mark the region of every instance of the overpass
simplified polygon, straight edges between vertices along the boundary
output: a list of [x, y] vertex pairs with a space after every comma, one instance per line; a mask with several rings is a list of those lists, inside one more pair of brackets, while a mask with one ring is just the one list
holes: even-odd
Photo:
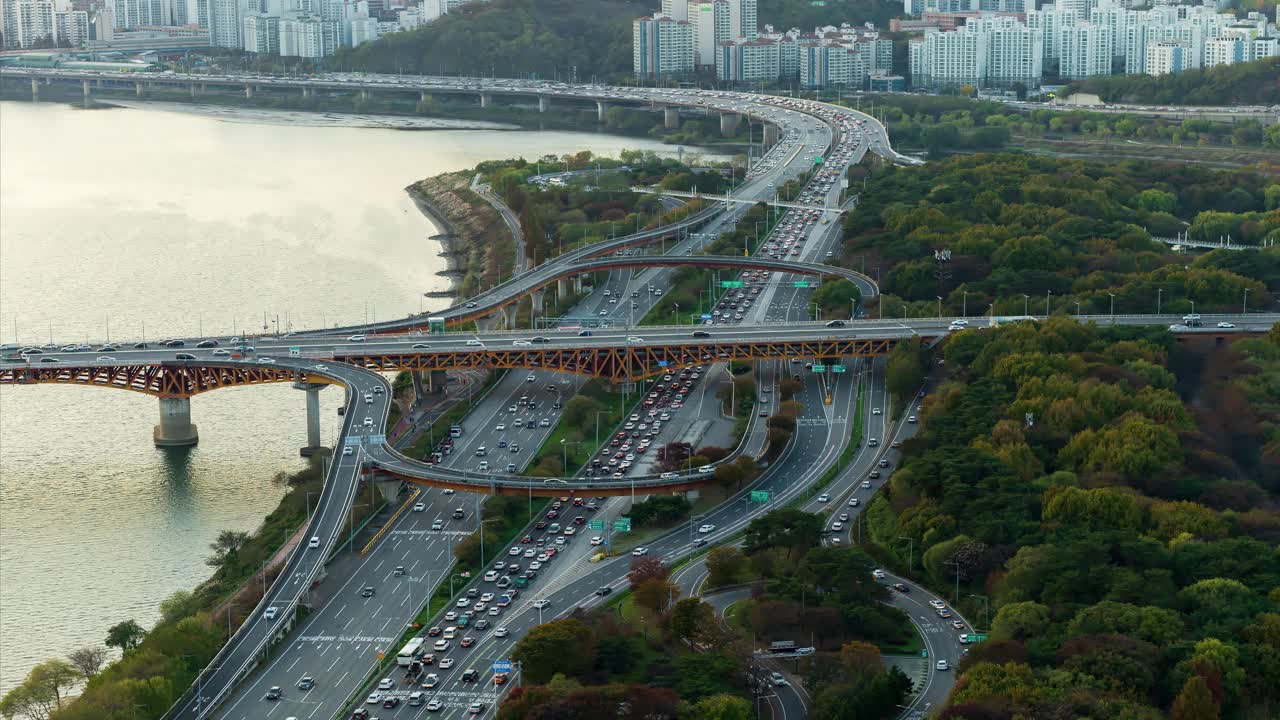
[[633, 192], [685, 198], [709, 200], [723, 202], [755, 204], [757, 202], [763, 202], [768, 205], [793, 209], [808, 210], [820, 210], [825, 214], [829, 213], [839, 215], [845, 211], [843, 207], [838, 206], [832, 207], [788, 201], [782, 201], [775, 198], [770, 200], [752, 200], [725, 194], [715, 194], [699, 193], [688, 191], [664, 190], [646, 187], [633, 187]]

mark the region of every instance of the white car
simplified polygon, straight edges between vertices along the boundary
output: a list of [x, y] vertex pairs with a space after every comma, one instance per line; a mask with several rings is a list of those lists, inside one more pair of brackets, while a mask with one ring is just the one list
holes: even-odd
[[1217, 327], [1223, 329], [1233, 329], [1236, 327], [1233, 323], [1223, 321], [1216, 324]]
[[346, 339], [350, 342], [366, 342], [366, 335], [351, 335]]
[[640, 337], [633, 336], [629, 336], [627, 339], [627, 343], [634, 344], [643, 343], [644, 339]]
[[383, 691], [392, 690], [394, 687], [394, 683], [392, 679], [388, 678], [385, 678], [379, 682], [378, 687], [378, 691]]
[[541, 598], [533, 602], [533, 607], [536, 609], [542, 609], [547, 607], [550, 605], [550, 601], [544, 598]]
[[603, 542], [603, 538], [600, 536], [593, 536], [590, 540], [590, 545], [595, 546], [601, 545]]
[[638, 547], [632, 550], [632, 555], [637, 557], [644, 556], [648, 554], [648, 549], [644, 547]]
[[529, 374], [526, 378], [526, 382], [527, 382], [531, 383], [536, 381], [536, 377], [532, 374]]
[[424, 512], [426, 508], [425, 503], [418, 503], [414, 505], [413, 510], [415, 512]]
[[825, 493], [818, 496], [817, 501], [821, 503], [825, 503], [830, 501], [830, 495]]
[[504, 431], [506, 430], [506, 426], [504, 423], [500, 423], [495, 426], [495, 431], [500, 432]]
[[483, 347], [483, 343], [477, 339], [470, 339], [465, 342], [465, 346]]
[[948, 661], [943, 659], [937, 661], [936, 666], [936, 671], [948, 671], [949, 667]]
[[381, 703], [382, 699], [381, 693], [376, 693], [376, 692], [369, 695], [366, 700], [366, 704], [375, 705]]
[[371, 417], [366, 417], [363, 422], [363, 426], [369, 427], [373, 426], [374, 422]]
[[960, 326], [966, 326], [970, 323], [965, 319], [955, 319], [951, 321], [951, 325]]
[[881, 408], [876, 407], [878, 408], [873, 408], [872, 413], [872, 414], [877, 416], [882, 414]]
[[705, 524], [698, 527], [698, 532], [702, 534], [710, 533], [715, 530], [715, 526], [712, 524]]
[[946, 605], [943, 601], [937, 599], [933, 599], [928, 602], [929, 605], [936, 610], [940, 610], [945, 609]]
[[885, 579], [887, 575], [883, 569], [875, 569], [872, 573], [874, 579], [880, 580]]
[[506, 627], [499, 627], [494, 630], [493, 635], [499, 638], [504, 638], [508, 636], [508, 631]]

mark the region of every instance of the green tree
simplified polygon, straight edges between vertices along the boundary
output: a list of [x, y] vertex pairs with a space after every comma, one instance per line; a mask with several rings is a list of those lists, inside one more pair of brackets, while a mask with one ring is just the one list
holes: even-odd
[[676, 602], [666, 620], [667, 626], [677, 639], [688, 645], [704, 641], [715, 629], [717, 623], [714, 610], [710, 605], [698, 598], [686, 598]]
[[1162, 212], [1171, 214], [1175, 212], [1177, 204], [1177, 197], [1172, 193], [1154, 189], [1145, 189], [1137, 195], [1137, 204], [1140, 208], [1153, 212]]
[[584, 672], [593, 665], [595, 658], [595, 638], [590, 628], [581, 621], [573, 618], [566, 618], [533, 627], [512, 650], [512, 657], [521, 662], [529, 681], [535, 683], [545, 683], [558, 672], [574, 677]]
[[133, 620], [126, 620], [110, 627], [104, 644], [108, 647], [115, 647], [126, 653], [138, 647], [147, 632]]
[[99, 673], [105, 662], [107, 655], [107, 648], [100, 646], [88, 646], [78, 649], [69, 654], [68, 659], [71, 663], [80, 673], [83, 679], [87, 681]]
[[0, 714], [9, 719], [17, 717], [26, 720], [47, 720], [50, 714], [56, 707], [55, 700], [47, 688], [39, 687], [32, 683], [29, 679], [11, 689], [0, 699]]
[[708, 553], [705, 562], [708, 572], [707, 584], [711, 587], [717, 587], [738, 582], [747, 568], [747, 560], [738, 548], [731, 546], [717, 546]]
[[177, 590], [160, 603], [159, 607], [161, 615], [160, 623], [165, 624], [174, 622], [193, 614], [199, 610], [199, 602], [191, 591], [183, 590]]
[[744, 548], [749, 555], [771, 548], [785, 548], [789, 559], [794, 550], [804, 551], [818, 545], [822, 535], [824, 524], [822, 516], [792, 508], [783, 508], [754, 519], [750, 522], [745, 531]]
[[890, 352], [886, 368], [886, 386], [900, 406], [905, 400], [913, 396], [923, 383], [927, 369], [925, 354], [918, 338], [914, 337], [908, 340], [899, 341]]
[[880, 650], [872, 644], [855, 640], [845, 643], [840, 650], [841, 665], [850, 676], [858, 676], [871, 673], [883, 672], [884, 668], [881, 656]]
[[241, 531], [223, 530], [210, 545], [214, 553], [205, 563], [212, 567], [220, 567], [227, 562], [237, 557], [239, 551], [249, 540], [249, 533]]
[[700, 720], [749, 720], [752, 716], [750, 703], [744, 698], [722, 693], [704, 698], [693, 705], [691, 717]]
[[54, 699], [54, 703], [57, 708], [61, 708], [66, 694], [70, 689], [83, 681], [83, 677], [76, 667], [66, 660], [60, 659], [51, 659], [37, 665], [31, 670], [28, 676], [28, 681], [46, 690]]
[[1220, 713], [1209, 687], [1204, 678], [1198, 675], [1194, 675], [1187, 679], [1172, 707], [1171, 714], [1171, 720], [1218, 720]]
[[1028, 638], [1041, 636], [1050, 624], [1049, 608], [1036, 602], [1014, 602], [1001, 606], [992, 623], [991, 637], [998, 640], [1024, 640]]

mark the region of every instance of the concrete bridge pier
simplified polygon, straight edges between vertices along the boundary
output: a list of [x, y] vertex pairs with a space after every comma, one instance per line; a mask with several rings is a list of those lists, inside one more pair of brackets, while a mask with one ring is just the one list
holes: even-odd
[[[682, 492], [687, 501], [691, 503], [695, 503], [700, 497], [700, 491], [696, 489], [690, 489]], [[677, 492], [678, 495], [682, 493]]]
[[531, 300], [532, 316], [545, 316], [545, 290], [537, 290], [532, 292], [530, 296]]
[[302, 87], [302, 96], [304, 100], [311, 98], [312, 94], [311, 88], [307, 87]]
[[172, 398], [160, 397], [159, 401], [160, 421], [153, 429], [153, 442], [158, 447], [182, 447], [195, 445], [198, 441], [197, 425], [191, 423], [190, 410], [190, 398]]
[[720, 124], [722, 136], [727, 137], [731, 137], [735, 135], [741, 121], [741, 116], [734, 113], [722, 113], [720, 116]]
[[252, 99], [254, 95], [254, 87], [247, 83], [244, 87], [244, 95], [246, 99]]
[[397, 502], [405, 484], [401, 479], [389, 476], [375, 476], [375, 485], [382, 496], [388, 503], [393, 504]]
[[430, 102], [432, 98], [430, 93], [426, 91], [420, 91], [420, 102], [425, 103]]
[[607, 111], [611, 108], [608, 103], [601, 101], [596, 101], [598, 122], [605, 123]]
[[551, 108], [551, 98], [546, 96], [539, 96], [539, 112], [544, 113], [548, 112]]
[[447, 389], [448, 378], [446, 370], [434, 370], [428, 371], [427, 378], [428, 383], [427, 386], [429, 392], [436, 393], [444, 393]]
[[33, 102], [34, 101], [39, 99], [39, 82], [38, 78], [31, 78], [31, 90]]
[[561, 301], [570, 295], [570, 288], [569, 279], [566, 277], [562, 277], [557, 280], [556, 291], [557, 299]]
[[763, 141], [766, 147], [776, 145], [779, 140], [779, 131], [777, 126], [772, 124], [764, 124]]
[[144, 97], [144, 86], [142, 82], [135, 82], [135, 93], [137, 97]]
[[189, 93], [191, 98], [196, 98], [199, 93], [199, 89], [197, 84], [193, 83], [189, 87]]
[[360, 92], [359, 97], [361, 101], [369, 101], [369, 90], [361, 88]]
[[300, 449], [300, 454], [304, 457], [309, 457], [325, 450], [321, 443], [319, 392], [327, 386], [319, 383], [294, 382], [293, 387], [306, 392], [307, 423], [307, 445]]
[[491, 94], [487, 93], [480, 93], [480, 104], [482, 109], [486, 109], [490, 107], [493, 102], [493, 98]]
[[678, 129], [680, 125], [680, 120], [679, 109], [674, 107], [666, 107], [664, 110], [664, 127], [668, 129]]
[[83, 97], [86, 101], [90, 98], [91, 94], [91, 86], [89, 80], [82, 80], [82, 87]]
[[426, 397], [427, 391], [424, 386], [425, 382], [424, 377], [424, 371], [415, 371], [411, 370], [409, 372], [414, 392], [415, 402], [420, 401]]

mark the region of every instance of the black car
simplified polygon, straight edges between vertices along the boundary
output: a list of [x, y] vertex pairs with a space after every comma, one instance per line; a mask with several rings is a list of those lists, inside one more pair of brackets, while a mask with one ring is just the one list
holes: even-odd
[[601, 586], [594, 592], [598, 596], [604, 596], [608, 595], [612, 592], [612, 588], [608, 586]]
[[196, 348], [211, 348], [218, 347], [219, 344], [217, 340], [212, 339], [208, 339], [198, 343]]
[[282, 694], [281, 688], [277, 686], [272, 686], [268, 691], [265, 696], [265, 700], [277, 700], [281, 698]]
[[475, 669], [469, 669], [464, 672], [461, 678], [462, 682], [477, 682], [479, 678], [479, 672]]
[[167, 347], [184, 347], [186, 343], [182, 340], [175, 340], [177, 339], [167, 341], [163, 344]]
[[382, 707], [388, 709], [393, 709], [397, 707], [400, 703], [399, 697], [392, 696], [385, 699], [382, 704]]
[[537, 344], [544, 344], [550, 342], [547, 338], [539, 336], [535, 336], [530, 339], [530, 342]]
[[580, 337], [588, 337], [592, 336], [592, 331], [583, 329], [576, 334]]
[[143, 342], [139, 342], [131, 346], [135, 349], [147, 349], [148, 347], [147, 343]]
[[375, 591], [372, 586], [365, 586], [361, 591], [361, 596], [366, 598], [374, 596]]
[[904, 593], [909, 593], [910, 590], [908, 586], [903, 583], [899, 582], [892, 585], [893, 588], [899, 592]]
[[839, 328], [846, 327], [846, 322], [842, 320], [832, 320], [826, 323], [826, 327]]
[[696, 338], [707, 338], [711, 337], [710, 333], [706, 331], [700, 330], [692, 332], [692, 336]]

